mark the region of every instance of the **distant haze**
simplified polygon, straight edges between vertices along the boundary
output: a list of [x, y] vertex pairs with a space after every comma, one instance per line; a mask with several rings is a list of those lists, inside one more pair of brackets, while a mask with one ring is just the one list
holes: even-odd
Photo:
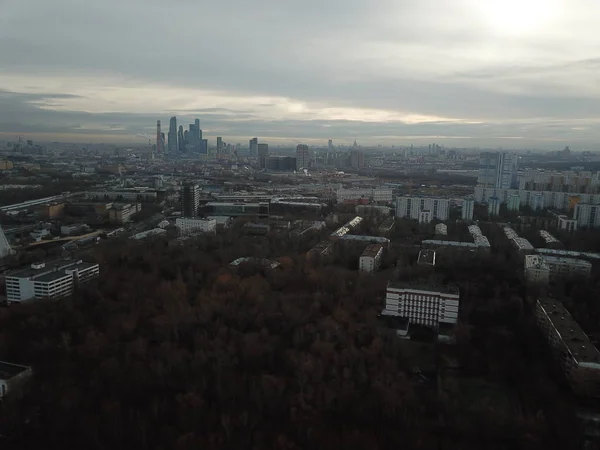
[[574, 150], [600, 150], [600, 8], [599, 0], [306, 0], [228, 0], [218, 1], [176, 0], [108, 0], [93, 2], [77, 0], [3, 0], [0, 4], [0, 140], [17, 138], [142, 143], [154, 138], [156, 120], [161, 119], [166, 134], [171, 114], [185, 127], [197, 116], [207, 137], [214, 143], [217, 135], [235, 144], [256, 135], [265, 143], [325, 143], [330, 137], [337, 143], [416, 145], [432, 143], [451, 146], [559, 149], [569, 144]]

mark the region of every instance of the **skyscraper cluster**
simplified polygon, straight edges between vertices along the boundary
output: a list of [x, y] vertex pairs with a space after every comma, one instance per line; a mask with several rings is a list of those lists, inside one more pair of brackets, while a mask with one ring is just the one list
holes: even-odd
[[[177, 126], [177, 119], [174, 115], [170, 120], [169, 126], [167, 150], [169, 154], [174, 154], [178, 152], [193, 152], [201, 154], [208, 154], [208, 143], [207, 139], [203, 139], [202, 129], [200, 127], [200, 120], [196, 118], [193, 124], [189, 124], [189, 129], [185, 131], [183, 125]], [[157, 151], [160, 155], [165, 152], [165, 141], [164, 134], [160, 130], [160, 121], [157, 121]]]

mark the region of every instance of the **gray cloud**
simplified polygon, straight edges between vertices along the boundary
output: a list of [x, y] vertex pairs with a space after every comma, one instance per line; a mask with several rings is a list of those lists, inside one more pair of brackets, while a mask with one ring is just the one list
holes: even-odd
[[[358, 136], [368, 142], [389, 142], [438, 136], [472, 145], [497, 145], [507, 137], [519, 137], [519, 144], [551, 147], [566, 141], [590, 147], [596, 143], [595, 124], [600, 117], [600, 81], [597, 71], [600, 61], [594, 52], [600, 40], [593, 27], [585, 28], [600, 15], [600, 8], [590, 0], [574, 0], [566, 4], [560, 21], [530, 34], [504, 36], [494, 32], [478, 13], [473, 0], [424, 0], [420, 2], [405, 0], [341, 0], [292, 2], [279, 0], [203, 2], [180, 0], [168, 4], [157, 0], [86, 2], [71, 0], [7, 0], [0, 8], [0, 73], [8, 77], [28, 76], [37, 81], [32, 90], [40, 91], [46, 78], [74, 77], [99, 80], [109, 78], [120, 87], [166, 86], [173, 89], [187, 88], [216, 92], [226, 96], [284, 97], [310, 106], [305, 112], [296, 112], [293, 119], [283, 115], [277, 121], [263, 115], [264, 110], [277, 107], [276, 102], [258, 100], [256, 106], [187, 108], [157, 107], [144, 114], [67, 112], [60, 106], [73, 99], [95, 99], [95, 86], [85, 86], [77, 92], [68, 82], [54, 87], [55, 93], [31, 93], [0, 79], [0, 132], [17, 133], [53, 132], [97, 135], [99, 130], [107, 130], [126, 139], [152, 134], [157, 117], [167, 124], [169, 115], [179, 113], [185, 124], [199, 114], [206, 130], [239, 139], [254, 135], [292, 140], [329, 137], [353, 139]], [[456, 119], [453, 123], [433, 122], [416, 124], [315, 119], [314, 110], [324, 107], [383, 110]]]

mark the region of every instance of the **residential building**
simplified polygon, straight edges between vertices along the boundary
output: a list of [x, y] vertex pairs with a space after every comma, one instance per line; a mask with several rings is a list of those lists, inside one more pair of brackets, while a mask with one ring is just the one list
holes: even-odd
[[7, 302], [21, 302], [34, 299], [49, 298], [57, 298], [73, 294], [76, 284], [86, 282], [99, 275], [99, 264], [84, 262], [80, 260], [63, 259], [50, 262], [34, 263], [29, 267], [12, 271], [6, 274], [5, 279]]
[[333, 250], [333, 242], [325, 240], [320, 240], [312, 249], [307, 252], [307, 259], [323, 258], [327, 257], [331, 255]]
[[385, 219], [379, 226], [378, 231], [379, 233], [385, 235], [389, 235], [393, 229], [393, 228], [395, 224], [395, 219], [390, 217], [390, 218]]
[[547, 208], [552, 208], [567, 211], [572, 211], [577, 204], [581, 204], [600, 205], [600, 194], [594, 194], [582, 193], [575, 196], [571, 193], [565, 192], [524, 190], [510, 189], [499, 189], [482, 186], [476, 186], [474, 190], [474, 198], [477, 203], [486, 203], [490, 197], [499, 197], [501, 204], [507, 204], [511, 195], [518, 195], [520, 199], [520, 206], [528, 205], [533, 209], [542, 207]]
[[600, 205], [584, 204], [580, 203], [575, 206], [574, 211], [573, 219], [577, 221], [577, 226], [580, 228], [600, 228]]
[[113, 208], [109, 210], [109, 221], [114, 224], [122, 225], [131, 221], [134, 215], [141, 211], [141, 203], [134, 203], [130, 204], [117, 204], [113, 205]]
[[462, 203], [462, 210], [461, 217], [463, 221], [473, 221], [474, 209], [475, 200], [471, 198], [465, 198]]
[[510, 211], [519, 211], [520, 207], [520, 196], [517, 194], [511, 194], [508, 199], [507, 209]]
[[[418, 220], [422, 223], [424, 219], [430, 221], [436, 219], [443, 221], [448, 220], [449, 210], [449, 200], [442, 198], [421, 197], [413, 196], [403, 196], [396, 199], [396, 217], [403, 218], [409, 218]], [[429, 211], [429, 214], [421, 215], [421, 211]]]
[[336, 198], [338, 202], [350, 201], [363, 199], [367, 199], [375, 202], [388, 203], [392, 201], [393, 197], [393, 190], [391, 189], [372, 188], [362, 189], [347, 189], [341, 188], [336, 191]]
[[441, 324], [457, 324], [459, 315], [459, 303], [460, 297], [458, 288], [451, 286], [423, 286], [394, 282], [390, 282], [387, 287], [386, 298], [386, 305], [381, 315], [399, 316], [408, 318], [410, 323], [419, 324], [438, 329]]
[[63, 217], [65, 210], [65, 203], [53, 203], [42, 206], [40, 212], [43, 217], [48, 220], [54, 220]]
[[363, 252], [359, 259], [359, 271], [364, 272], [372, 273], [377, 271], [380, 265], [383, 253], [383, 246], [380, 244], [369, 244]]
[[528, 284], [535, 285], [548, 285], [550, 278], [550, 266], [545, 261], [543, 257], [539, 255], [526, 255], [525, 257], [524, 264], [525, 278]]
[[541, 298], [537, 300], [535, 314], [537, 325], [545, 336], [554, 354], [556, 361], [562, 370], [569, 384], [575, 393], [583, 396], [600, 397], [600, 354], [583, 330], [560, 301], [550, 298]]
[[373, 243], [380, 244], [386, 248], [390, 248], [390, 240], [384, 237], [374, 236], [358, 235], [348, 234], [344, 234], [338, 238], [340, 241], [345, 242]]
[[425, 224], [430, 223], [433, 219], [431, 210], [422, 210], [419, 212], [419, 216], [418, 220], [420, 224]]
[[269, 215], [269, 203], [253, 203], [231, 202], [210, 202], [205, 205], [204, 210], [207, 215], [236, 217], [241, 216], [252, 216], [265, 217]]
[[19, 365], [2, 361], [0, 361], [0, 400], [10, 392], [15, 390], [32, 375], [32, 371], [31, 367]]
[[487, 187], [502, 189], [508, 189], [512, 187], [516, 187], [517, 181], [517, 155], [505, 152], [490, 153], [486, 152], [480, 154], [480, 163], [478, 180], [478, 184]]
[[544, 240], [547, 247], [558, 248], [562, 248], [564, 247], [561, 242], [548, 232], [544, 230], [540, 230], [539, 233], [543, 240]]
[[501, 203], [499, 198], [494, 196], [494, 197], [489, 198], [488, 203], [488, 212], [490, 216], [498, 216], [500, 212], [500, 205]]
[[561, 215], [559, 216], [558, 217], [558, 223], [557, 225], [560, 230], [564, 230], [567, 231], [572, 232], [577, 230], [577, 226], [578, 224], [576, 219], [570, 219], [566, 216], [565, 215]]
[[187, 218], [183, 217], [178, 219], [177, 217], [175, 225], [179, 232], [181, 236], [187, 236], [192, 234], [201, 233], [216, 233], [217, 221], [214, 219], [203, 218], [197, 217], [193, 217]]
[[550, 268], [550, 273], [551, 279], [564, 278], [589, 278], [591, 272], [592, 266], [591, 262], [580, 259], [548, 255], [544, 255], [543, 258]]
[[191, 183], [187, 183], [183, 185], [181, 194], [182, 208], [182, 215], [185, 217], [195, 217], [198, 215], [198, 211], [200, 199], [200, 186]]
[[310, 154], [308, 146], [303, 144], [298, 144], [296, 148], [296, 170], [304, 169], [308, 169], [310, 164]]

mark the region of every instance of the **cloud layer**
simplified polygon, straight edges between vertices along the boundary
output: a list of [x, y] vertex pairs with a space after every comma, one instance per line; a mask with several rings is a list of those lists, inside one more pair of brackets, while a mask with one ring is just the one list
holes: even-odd
[[600, 18], [600, 4], [595, 0], [507, 0], [500, 2], [473, 0], [380, 0], [375, 3], [363, 0], [293, 1], [285, 0], [227, 0], [216, 2], [139, 0], [92, 2], [73, 0], [5, 0], [0, 6], [0, 135], [52, 135], [66, 139], [141, 142], [152, 136], [156, 119], [166, 122], [175, 113], [184, 125], [199, 115], [206, 133], [214, 140], [218, 134], [235, 143], [256, 135], [266, 142], [321, 142], [328, 137], [346, 143], [358, 138], [362, 144], [417, 144], [434, 140], [449, 145], [559, 148], [564, 145], [585, 149], [599, 149], [600, 93], [600, 36], [594, 29]]

